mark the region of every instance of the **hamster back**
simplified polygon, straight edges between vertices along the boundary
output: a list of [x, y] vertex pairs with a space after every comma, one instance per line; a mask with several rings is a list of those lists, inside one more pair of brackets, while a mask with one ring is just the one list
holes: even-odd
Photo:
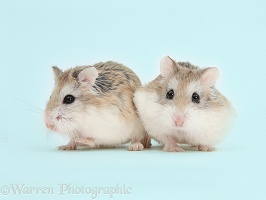
[[135, 88], [140, 86], [141, 84], [139, 79], [134, 72], [130, 69], [121, 64], [110, 61], [107, 62], [102, 62], [94, 65], [92, 66], [96, 68], [98, 72], [98, 76], [96, 79], [95, 84], [93, 87], [97, 92], [102, 94], [107, 93], [114, 94], [124, 89], [129, 87], [130, 89], [135, 90]]

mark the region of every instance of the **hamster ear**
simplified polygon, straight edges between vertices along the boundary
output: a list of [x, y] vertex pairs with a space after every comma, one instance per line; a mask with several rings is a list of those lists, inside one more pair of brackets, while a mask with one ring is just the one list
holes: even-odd
[[54, 74], [55, 79], [56, 79], [64, 72], [56, 66], [52, 66], [52, 67]]
[[78, 77], [78, 81], [81, 82], [92, 85], [94, 85], [95, 81], [98, 76], [98, 73], [95, 67], [88, 67], [84, 69], [79, 73]]
[[209, 87], [211, 87], [215, 85], [220, 76], [220, 72], [219, 72], [218, 68], [214, 67], [209, 67], [211, 68], [207, 68], [202, 71], [202, 73], [201, 82], [205, 85]]
[[162, 76], [167, 78], [168, 77], [173, 74], [175, 74], [173, 73], [177, 70], [176, 66], [177, 68], [176, 62], [169, 57], [170, 56], [165, 56], [165, 57], [161, 59], [160, 66], [160, 73]]

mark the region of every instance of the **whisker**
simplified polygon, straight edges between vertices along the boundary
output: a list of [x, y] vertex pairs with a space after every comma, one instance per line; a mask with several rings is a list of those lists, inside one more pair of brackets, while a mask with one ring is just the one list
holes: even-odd
[[41, 112], [41, 111], [28, 108], [23, 108], [23, 110], [33, 112], [39, 114], [43, 114], [43, 112]]
[[38, 107], [26, 102], [27, 101], [21, 100], [23, 99], [16, 98], [17, 100], [30, 107], [43, 112], [44, 110], [43, 109]]

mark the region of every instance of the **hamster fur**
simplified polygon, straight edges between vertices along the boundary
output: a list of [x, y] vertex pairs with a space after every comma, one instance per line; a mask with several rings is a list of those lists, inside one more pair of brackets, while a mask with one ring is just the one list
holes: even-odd
[[87, 146], [91, 148], [96, 148], [102, 146], [114, 146], [127, 143], [131, 141], [131, 144], [128, 149], [131, 150], [141, 150], [145, 147], [150, 147], [151, 143], [139, 118], [133, 100], [133, 95], [136, 89], [141, 86], [140, 80], [132, 70], [121, 64], [111, 61], [98, 63], [92, 66], [79, 66], [63, 71], [57, 67], [53, 67], [55, 79], [55, 85], [51, 97], [47, 104], [44, 115], [44, 119], [46, 127], [52, 130], [68, 136], [70, 140], [68, 144], [59, 147], [60, 150], [74, 150], [79, 146]]
[[225, 97], [215, 88], [215, 84], [219, 77], [219, 71], [216, 67], [202, 69], [187, 62], [176, 62], [167, 56], [161, 60], [160, 67], [161, 74], [153, 81], [137, 90], [134, 95], [134, 101], [143, 124], [149, 135], [165, 146], [162, 150], [172, 152], [185, 150], [177, 144], [188, 144], [193, 146], [197, 146], [199, 151], [211, 151], [215, 150], [214, 145], [220, 142], [226, 134], [234, 116], [235, 112], [229, 100]]

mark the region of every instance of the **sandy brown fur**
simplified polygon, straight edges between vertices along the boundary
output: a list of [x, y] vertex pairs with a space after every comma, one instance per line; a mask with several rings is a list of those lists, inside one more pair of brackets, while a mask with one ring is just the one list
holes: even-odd
[[[156, 92], [160, 98], [158, 99], [158, 103], [165, 104], [169, 102], [165, 97], [166, 94], [169, 89], [174, 89], [176, 94], [177, 94], [174, 99], [175, 103], [181, 107], [185, 108], [187, 104], [191, 101], [190, 97], [183, 96], [186, 92], [188, 85], [193, 82], [199, 81], [201, 77], [204, 70], [188, 62], [177, 62], [176, 68], [173, 73], [169, 78], [165, 78], [160, 75], [147, 85], [144, 89], [148, 92]], [[201, 94], [200, 93], [202, 101], [205, 103], [201, 105], [201, 108], [218, 108], [224, 105], [224, 104], [228, 104], [228, 100], [214, 87], [211, 88], [204, 88]], [[169, 80], [174, 78], [179, 82], [178, 87], [172, 88], [168, 88]]]
[[57, 77], [53, 94], [47, 106], [47, 109], [50, 110], [55, 107], [62, 102], [58, 102], [58, 95], [65, 84], [66, 85], [73, 85], [73, 90], [80, 90], [81, 95], [77, 97], [80, 101], [84, 102], [84, 110], [86, 105], [93, 105], [99, 108], [106, 107], [114, 106], [118, 108], [123, 117], [130, 118], [137, 118], [136, 109], [134, 104], [132, 100], [135, 89], [141, 86], [140, 81], [134, 72], [130, 69], [121, 64], [111, 61], [106, 62], [101, 62], [94, 65], [98, 72], [98, 76], [93, 87], [93, 92], [83, 85], [82, 85], [77, 81], [78, 75], [82, 70], [89, 66], [78, 66], [65, 71]]

